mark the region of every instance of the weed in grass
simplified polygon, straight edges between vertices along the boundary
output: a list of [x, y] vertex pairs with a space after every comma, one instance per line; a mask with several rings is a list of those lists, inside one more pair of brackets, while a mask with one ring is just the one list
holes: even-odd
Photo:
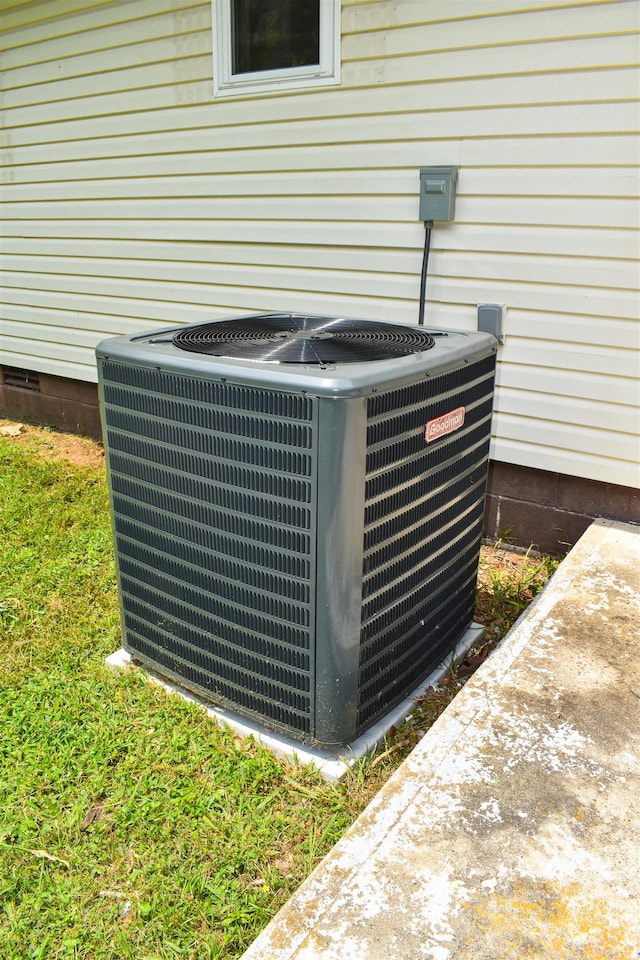
[[[100, 459], [82, 468], [51, 457], [55, 435], [30, 430], [17, 439], [0, 437], [0, 721], [0, 937], [2, 960], [164, 960], [228, 960], [239, 955], [361, 811], [395, 767], [454, 696], [462, 682], [456, 670], [418, 703], [413, 720], [387, 742], [385, 757], [359, 763], [341, 785], [326, 784], [308, 769], [285, 766], [257, 745], [218, 728], [196, 706], [166, 694], [133, 672], [114, 676], [104, 667], [104, 658], [121, 645], [106, 483]], [[480, 575], [478, 617], [501, 635], [549, 572], [542, 559], [518, 558], [503, 551]]]
[[503, 549], [499, 545], [484, 548], [481, 556], [477, 590], [475, 619], [489, 628], [489, 639], [493, 645], [503, 636], [546, 583], [557, 567], [559, 560], [547, 556], [535, 554], [531, 548], [523, 554]]

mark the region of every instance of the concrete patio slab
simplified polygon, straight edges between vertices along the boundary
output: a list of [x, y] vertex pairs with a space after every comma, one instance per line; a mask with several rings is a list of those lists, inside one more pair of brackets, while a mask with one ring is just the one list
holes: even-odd
[[589, 528], [546, 587], [496, 651], [485, 662], [361, 816], [244, 955], [244, 960], [567, 960], [629, 960], [640, 955], [640, 527], [599, 520]]

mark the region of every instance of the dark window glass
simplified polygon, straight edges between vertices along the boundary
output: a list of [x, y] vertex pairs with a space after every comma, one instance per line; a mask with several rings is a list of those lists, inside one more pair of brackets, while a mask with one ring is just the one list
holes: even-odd
[[251, 72], [319, 64], [319, 34], [320, 0], [232, 0], [233, 75]]

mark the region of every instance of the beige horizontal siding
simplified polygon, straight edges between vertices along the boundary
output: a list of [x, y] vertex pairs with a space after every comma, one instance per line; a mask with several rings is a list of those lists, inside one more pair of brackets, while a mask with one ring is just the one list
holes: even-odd
[[[423, 112], [410, 112], [395, 116], [390, 113], [381, 118], [368, 116], [332, 117], [322, 125], [318, 119], [280, 122], [227, 125], [213, 134], [211, 127], [163, 131], [112, 137], [106, 135], [104, 120], [87, 122], [85, 135], [55, 140], [57, 131], [54, 125], [46, 125], [42, 132], [57, 161], [72, 162], [86, 159], [119, 158], [157, 154], [198, 152], [210, 140], [210, 150], [228, 155], [238, 151], [273, 149], [275, 144], [286, 143], [286, 149], [302, 149], [311, 154], [327, 146], [337, 148], [342, 145], [370, 146], [379, 142], [398, 150], [398, 140], [423, 143], [429, 124]], [[637, 122], [637, 104], [627, 101], [610, 103], [532, 105], [525, 111], [520, 107], [488, 107], [481, 110], [444, 110], [431, 120], [437, 123], [439, 139], [484, 138], [488, 136], [507, 138], [527, 136], [579, 135], [590, 128], [596, 128], [600, 134], [615, 134], [632, 129]], [[41, 142], [13, 146], [11, 159], [14, 166], [48, 161]]]
[[[210, 148], [180, 154], [180, 136], [176, 135], [172, 152], [164, 154], [120, 155], [122, 137], [115, 138], [112, 150], [115, 156], [103, 159], [83, 159], [70, 167], [69, 161], [58, 161], [56, 151], [48, 144], [35, 154], [33, 163], [16, 164], [13, 150], [8, 147], [2, 152], [1, 159], [8, 182], [58, 181], [103, 179], [115, 175], [114, 190], [119, 176], [146, 178], [175, 175], [177, 165], [184, 176], [201, 175], [215, 177], [219, 175], [285, 173], [290, 179], [290, 192], [296, 189], [289, 174], [332, 171], [384, 171], [393, 168], [410, 172], [415, 184], [418, 167], [428, 165], [451, 165], [454, 154], [464, 170], [475, 167], [490, 168], [517, 176], [520, 168], [580, 167], [588, 171], [592, 164], [598, 167], [609, 166], [614, 174], [635, 169], [640, 151], [637, 133], [628, 131], [610, 136], [586, 133], [568, 136], [540, 135], [535, 137], [517, 138], [506, 135], [460, 141], [445, 139], [429, 141], [429, 151], [425, 158], [425, 145], [421, 139], [405, 139], [401, 145], [376, 140], [374, 153], [367, 143], [327, 144], [320, 150], [313, 146], [292, 148], [262, 144], [251, 151], [226, 151], [220, 133], [210, 137]], [[377, 182], [381, 196], [385, 181], [382, 176]]]
[[[365, 273], [370, 283], [393, 284], [406, 281], [415, 286], [421, 258], [415, 251], [371, 251], [353, 248], [348, 249], [348, 263], [339, 266], [334, 249], [317, 250], [311, 247], [296, 247], [287, 266], [280, 265], [281, 248], [276, 246], [248, 247], [243, 251], [220, 244], [219, 254], [208, 243], [204, 251], [192, 244], [159, 244], [154, 248], [155, 258], [145, 263], [145, 277], [151, 280], [175, 277], [186, 283], [211, 283], [213, 269], [223, 271], [227, 282], [237, 281], [241, 286], [246, 281], [246, 266], [250, 264], [256, 285], [280, 285], [283, 271], [290, 277], [297, 277], [297, 285], [313, 289], [317, 278], [334, 285], [342, 275], [357, 291]], [[574, 286], [584, 297], [590, 297], [592, 287], [595, 298], [602, 297], [600, 282], [604, 277], [612, 284], [607, 292], [607, 309], [611, 314], [610, 296], [618, 299], [622, 319], [627, 318], [634, 306], [637, 271], [633, 261], [604, 259], [594, 264], [591, 272], [588, 258], [567, 258], [559, 264], [558, 258], [476, 253], [474, 266], [476, 277], [463, 276], [469, 266], [464, 251], [455, 256], [447, 250], [434, 248], [430, 259], [435, 274], [441, 278], [448, 277], [476, 283], [511, 282], [526, 307], [533, 307], [526, 284], [546, 281], [551, 299], [558, 292], [556, 310], [562, 297], [574, 299]], [[31, 286], [39, 276], [59, 276], [61, 250], [57, 239], [50, 244], [56, 255], [48, 257], [30, 253], [28, 265], [21, 254], [5, 251], [3, 259], [7, 285], [21, 286], [21, 274], [32, 275]], [[74, 276], [137, 279], [141, 267], [135, 260], [109, 257], [107, 245], [96, 240], [98, 247], [108, 253], [106, 257], [77, 257], [74, 262]], [[583, 327], [590, 329], [597, 343], [602, 340], [597, 311], [593, 319], [581, 313]], [[550, 309], [545, 316], [558, 323]], [[510, 320], [516, 334], [515, 313]], [[609, 330], [611, 338], [616, 327], [611, 323]], [[116, 251], [121, 255], [127, 251], [120, 248]], [[9, 284], [10, 273], [14, 282]]]
[[[424, 228], [387, 222], [378, 227], [383, 238], [374, 233], [375, 223], [327, 221], [306, 222], [281, 219], [276, 222], [248, 220], [188, 221], [179, 218], [174, 220], [132, 221], [70, 221], [66, 220], [28, 221], [28, 233], [35, 238], [76, 239], [78, 256], [85, 252], [84, 241], [122, 240], [123, 244], [136, 240], [141, 260], [151, 256], [156, 242], [178, 241], [185, 242], [194, 241], [221, 245], [254, 243], [258, 258], [263, 245], [280, 244], [288, 249], [281, 251], [289, 255], [289, 247], [333, 247], [336, 267], [346, 266], [345, 256], [350, 256], [354, 246], [380, 250], [381, 238], [384, 242], [383, 252], [399, 249], [411, 250], [419, 260], [418, 250], [423, 240]], [[509, 225], [509, 249], [505, 254], [506, 260], [512, 250], [525, 254], [544, 249], [554, 256], [597, 258], [601, 256], [633, 259], [638, 244], [630, 231], [588, 228], [583, 233], [560, 225], [548, 248], [543, 245], [552, 228], [542, 224], [540, 228]], [[500, 256], [500, 238], [507, 232], [500, 224], [488, 225], [477, 224], [464, 227], [446, 226], [437, 229], [433, 245], [434, 257], [439, 250], [444, 260], [450, 247], [459, 253], [472, 251], [473, 226], [478, 235], [479, 249], [488, 249]], [[6, 243], [20, 242], [25, 237], [25, 220], [7, 221], [3, 224], [8, 233]], [[474, 275], [474, 258], [468, 255], [469, 275]], [[584, 264], [584, 274], [588, 275], [588, 264]], [[289, 262], [286, 256], [280, 264]]]
[[521, 0], [378, 0], [342, 3], [342, 83], [338, 88], [213, 100], [211, 5], [183, 0], [4, 2], [0, 13], [3, 102], [1, 166], [3, 202], [1, 363], [94, 380], [93, 346], [105, 336], [246, 312], [286, 308], [416, 322], [423, 228], [417, 217], [418, 169], [429, 164], [460, 166], [455, 222], [434, 229], [427, 293], [427, 322], [473, 330], [478, 301], [507, 304], [507, 339], [500, 352], [493, 455], [506, 461], [620, 483], [638, 483], [638, 441], [638, 3], [634, 0]]
[[[177, 93], [186, 94], [187, 75], [176, 84], [173, 66], [165, 62], [146, 67], [136, 63], [130, 70], [123, 69], [83, 78], [82, 96], [74, 98], [78, 85], [76, 78], [64, 81], [57, 77], [52, 83], [41, 86], [26, 85], [10, 86], [11, 78], [7, 78], [4, 96], [6, 107], [22, 107], [19, 128], [56, 123], [64, 124], [54, 132], [58, 139], [83, 134], [91, 118], [110, 113], [114, 136], [136, 130], [143, 132], [188, 128], [202, 124], [202, 112], [187, 105], [175, 116]], [[421, 76], [404, 91], [402, 111], [475, 109], [519, 103], [541, 103], [539, 63], [533, 56], [527, 73], [509, 75], [509, 88], [505, 89], [503, 71], [495, 64], [476, 64], [478, 72], [471, 85], [464, 78], [440, 76], [431, 81]], [[562, 73], [562, 85], [549, 89], [542, 102], [556, 102], [566, 98], [597, 102], [603, 99], [603, 87], [597, 74], [585, 73], [589, 66], [582, 46], [575, 51], [572, 65], [559, 57], [554, 69], [547, 69], [547, 75]], [[633, 87], [633, 68], [627, 65], [636, 46], [633, 37], [581, 42], [593, 46], [592, 59], [601, 60], [607, 53], [615, 56], [613, 76], [620, 85], [616, 99], [623, 99]], [[211, 126], [271, 122], [259, 108], [264, 98], [216, 103], [210, 119]], [[389, 86], [375, 85], [358, 89], [359, 113], [380, 115], [397, 113], [397, 97]], [[199, 96], [203, 102], [212, 102], [211, 61], [208, 52], [201, 57], [188, 59], [192, 82], [201, 78], [206, 85], [193, 84], [192, 97]], [[314, 93], [314, 117], [350, 116], [347, 102], [336, 101], [334, 92]], [[290, 122], [309, 119], [301, 95], [283, 96], [279, 118]], [[139, 126], [132, 124], [133, 117], [124, 112], [133, 88], [140, 103]], [[541, 51], [548, 58], [554, 49]], [[34, 76], [29, 83], [39, 83]], [[20, 134], [25, 141], [29, 134]]]
[[[90, 200], [106, 198], [112, 199], [181, 197], [291, 197], [291, 179], [281, 172], [263, 171], [260, 176], [259, 193], [254, 176], [220, 174], [214, 178], [201, 176], [167, 176], [140, 178], [119, 178], [116, 183], [109, 179], [79, 180], [61, 182], [51, 181], [7, 183], [3, 187], [3, 202]], [[637, 178], [631, 170], [624, 168], [614, 169], [595, 166], [586, 171], [569, 168], [550, 170], [531, 168], [507, 169], [465, 168], [458, 190], [462, 195], [539, 197], [543, 189], [547, 197], [592, 197], [594, 185], [604, 178], [608, 197], [635, 198], [638, 186]], [[295, 184], [299, 197], [314, 196], [366, 195], [375, 196], [382, 176], [387, 187], [387, 195], [415, 197], [415, 171], [362, 169], [330, 171], [323, 170], [303, 171], [296, 175]]]
[[[487, 253], [499, 259], [501, 266], [497, 276], [515, 255], [529, 259], [534, 267], [542, 256], [570, 266], [577, 261], [581, 279], [595, 267], [606, 270], [608, 263], [615, 270], [635, 271], [635, 253], [640, 252], [634, 237], [626, 231], [597, 229], [590, 231], [568, 228], [512, 226], [493, 224], [490, 234], [483, 224], [466, 224], [464, 230], [456, 231], [455, 224], [446, 226], [446, 234], [432, 237], [433, 257], [440, 256], [443, 269], [459, 251], [475, 260]], [[82, 257], [88, 255], [118, 259], [129, 255], [137, 271], [137, 260], [152, 261], [156, 259], [180, 262], [226, 263], [282, 263], [280, 248], [272, 244], [258, 244], [253, 236], [243, 243], [214, 242], [209, 236], [207, 243], [197, 243], [197, 236], [181, 240], [174, 236], [165, 239], [148, 235], [143, 242], [130, 237], [111, 239], [105, 236], [57, 237], [54, 257]], [[355, 269], [392, 272], [408, 260], [413, 264], [422, 257], [417, 247], [395, 247], [392, 242], [391, 230], [385, 226], [385, 247], [376, 245], [377, 235], [360, 236], [360, 244], [341, 245], [340, 265]], [[288, 243], [286, 263], [335, 267], [336, 257], [334, 247], [343, 234], [335, 230], [333, 245]], [[17, 235], [24, 224], [15, 223], [15, 235], [3, 239], [3, 250], [20, 254], [49, 255], [52, 251], [49, 239], [37, 236], [33, 227], [29, 236]], [[585, 257], [588, 261], [581, 270], [580, 265]]]

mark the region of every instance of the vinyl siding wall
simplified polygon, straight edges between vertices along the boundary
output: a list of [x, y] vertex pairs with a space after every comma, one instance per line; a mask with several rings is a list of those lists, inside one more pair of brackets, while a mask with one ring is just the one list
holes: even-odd
[[213, 100], [211, 5], [180, 0], [37, 0], [2, 3], [2, 98], [3, 303], [0, 363], [94, 382], [93, 346], [103, 337], [252, 311], [306, 310], [416, 323], [424, 226], [418, 220], [418, 169], [427, 165], [458, 165], [460, 172], [455, 222], [434, 228], [427, 289], [427, 324], [474, 329], [478, 301], [507, 304], [506, 342], [500, 351], [493, 457], [507, 462], [630, 486], [638, 483], [638, 0], [576, 3], [559, 0], [342, 0], [341, 86], [294, 93]]

